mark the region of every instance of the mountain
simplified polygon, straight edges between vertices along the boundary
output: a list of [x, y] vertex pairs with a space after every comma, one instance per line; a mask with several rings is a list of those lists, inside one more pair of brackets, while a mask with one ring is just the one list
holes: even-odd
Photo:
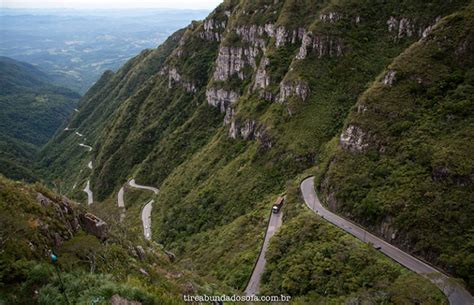
[[103, 9], [99, 10], [75, 9], [11, 9], [2, 7], [0, 14], [0, 26], [2, 30], [2, 38], [0, 42], [0, 54], [21, 61], [31, 63], [50, 74], [55, 83], [83, 94], [93, 85], [104, 71], [117, 69], [142, 50], [148, 48], [154, 48], [165, 40], [170, 34], [188, 24], [191, 20], [204, 18], [209, 12], [208, 10], [164, 9]]
[[[261, 290], [268, 294], [289, 294], [303, 304], [359, 302], [403, 304], [421, 302], [444, 303], [430, 284], [383, 257], [376, 251], [329, 225], [304, 208], [298, 185], [304, 177], [315, 174], [318, 193], [327, 206], [362, 225], [408, 252], [435, 265], [473, 288], [472, 243], [472, 160], [469, 143], [472, 132], [472, 39], [473, 5], [468, 1], [299, 1], [236, 1], [223, 1], [203, 22], [194, 22], [171, 36], [157, 49], [144, 51], [116, 72], [107, 72], [83, 98], [69, 125], [87, 138], [87, 144], [94, 148], [89, 153], [78, 147], [80, 139], [71, 131], [59, 132], [41, 151], [41, 165], [45, 179], [56, 182], [68, 196], [84, 202], [83, 186], [90, 184], [97, 204], [111, 205], [123, 185], [132, 177], [144, 184], [159, 187], [151, 217], [153, 240], [176, 253], [180, 264], [204, 276], [211, 276], [236, 289], [244, 290], [258, 254], [271, 206], [279, 194], [286, 193], [288, 198], [283, 208], [283, 225], [270, 243]], [[137, 211], [144, 200], [137, 195], [127, 208]], [[94, 165], [92, 170], [82, 171], [91, 159]]]
[[19, 62], [6, 57], [0, 57], [0, 105], [2, 110], [0, 114], [0, 172], [9, 177], [17, 179], [35, 180], [36, 176], [32, 162], [35, 158], [39, 148], [49, 140], [70, 115], [80, 99], [80, 95], [68, 89], [53, 85], [50, 77], [30, 64]]
[[[29, 185], [12, 181], [0, 176], [0, 220], [2, 224], [0, 231], [0, 303], [5, 304], [89, 304], [93, 302], [120, 304], [180, 304], [181, 294], [204, 293], [209, 294], [214, 291], [226, 291], [221, 285], [213, 283], [211, 278], [204, 282], [194, 274], [177, 268], [172, 263], [173, 256], [157, 246], [138, 238], [127, 230], [116, 225], [110, 217], [98, 217], [74, 202], [51, 191], [42, 185]], [[58, 257], [57, 267], [50, 260], [50, 250]]]

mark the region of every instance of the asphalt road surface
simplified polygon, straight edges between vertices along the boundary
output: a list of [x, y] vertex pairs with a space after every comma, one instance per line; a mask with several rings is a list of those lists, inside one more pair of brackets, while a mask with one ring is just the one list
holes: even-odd
[[84, 147], [88, 149], [88, 151], [92, 151], [92, 147], [88, 145], [81, 143], [80, 142], [79, 146]]
[[141, 215], [144, 232], [145, 239], [150, 240], [151, 238], [151, 216], [152, 206], [155, 200], [151, 200], [143, 207]]
[[124, 187], [121, 187], [121, 188], [118, 193], [118, 206], [122, 208], [126, 207], [125, 206], [124, 201]]
[[262, 248], [256, 264], [250, 279], [245, 290], [245, 295], [250, 296], [255, 295], [259, 292], [261, 276], [262, 276], [266, 262], [265, 255], [268, 248], [270, 238], [274, 235], [275, 231], [281, 226], [282, 222], [282, 213], [281, 210], [278, 214], [272, 213], [268, 224], [267, 230]]
[[435, 284], [447, 297], [451, 305], [474, 305], [474, 299], [469, 292], [440, 271], [383, 240], [377, 237], [355, 224], [333, 213], [325, 208], [321, 203], [318, 198], [314, 188], [314, 177], [309, 177], [302, 182], [300, 187], [306, 204], [309, 208], [329, 222], [351, 234], [366, 243], [371, 243], [383, 253], [407, 268], [425, 277]]
[[135, 179], [131, 179], [129, 183], [129, 185], [136, 188], [143, 189], [151, 191], [155, 192], [154, 193], [154, 194], [158, 194], [159, 190], [158, 188], [148, 186], [140, 185], [136, 184]]
[[[144, 235], [145, 239], [150, 240], [151, 238], [151, 216], [152, 206], [155, 200], [151, 200], [143, 207], [141, 215], [144, 231]], [[158, 194], [159, 190], [158, 188], [136, 184], [135, 179], [131, 179], [129, 182], [130, 186], [135, 188], [147, 190], [151, 191], [155, 194]], [[122, 205], [123, 203], [123, 191], [122, 193]], [[119, 192], [119, 199], [120, 197], [120, 190]], [[119, 205], [120, 207], [120, 203], [119, 201]]]
[[86, 186], [83, 191], [87, 193], [87, 197], [88, 197], [87, 201], [88, 205], [92, 204], [93, 202], [93, 193], [90, 188], [90, 181], [88, 180], [86, 184]]

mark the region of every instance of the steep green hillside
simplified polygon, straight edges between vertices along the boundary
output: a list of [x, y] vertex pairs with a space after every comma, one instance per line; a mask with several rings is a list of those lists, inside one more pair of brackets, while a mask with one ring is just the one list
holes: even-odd
[[448, 304], [440, 291], [425, 279], [406, 270], [377, 251], [372, 247], [361, 242], [337, 229], [320, 218], [316, 217], [303, 206], [299, 197], [298, 186], [294, 185], [288, 188], [285, 224], [271, 242], [270, 248], [266, 257], [268, 264], [263, 278], [264, 282], [262, 289], [262, 294], [271, 295], [281, 293], [293, 296], [293, 304], [442, 304]]
[[48, 76], [31, 65], [13, 60], [5, 57], [0, 57], [0, 106], [1, 110], [0, 115], [0, 172], [12, 178], [32, 180], [36, 179], [36, 174], [33, 173], [32, 162], [35, 158], [39, 147], [46, 143], [69, 116], [77, 103], [80, 96], [70, 90], [52, 85]]
[[[287, 181], [324, 160], [321, 156], [330, 140], [340, 134], [348, 113], [371, 83], [397, 57], [428, 34], [441, 17], [462, 9], [470, 1], [360, 1], [356, 0], [312, 1], [235, 0], [224, 2], [202, 22], [195, 22], [173, 36], [158, 49], [143, 52], [115, 74], [107, 73], [84, 98], [79, 113], [72, 118], [71, 125], [84, 135], [93, 147], [92, 153], [95, 165], [92, 171], [81, 171], [90, 159], [78, 145], [80, 139], [74, 133], [66, 131], [57, 135], [42, 152], [42, 165], [48, 178], [62, 184], [62, 189], [75, 198], [81, 198], [80, 189], [72, 187], [90, 178], [93, 191], [99, 201], [114, 201], [118, 190], [128, 178], [135, 177], [139, 183], [161, 187], [153, 208], [152, 227], [154, 240], [177, 253], [182, 265], [203, 275], [211, 275], [235, 288], [244, 288], [257, 255], [269, 209], [277, 194], [286, 190]], [[340, 295], [367, 291], [362, 280]], [[340, 253], [345, 253], [358, 246], [349, 243], [341, 245]], [[402, 271], [394, 267], [397, 273], [388, 279], [403, 282]], [[310, 234], [302, 244], [314, 242], [314, 236]], [[371, 254], [360, 248], [361, 255]]]
[[474, 259], [473, 255], [474, 221], [474, 161], [473, 156], [474, 112], [474, 11], [472, 6], [467, 10], [454, 14], [440, 21], [429, 35], [408, 49], [395, 59], [360, 98], [347, 119], [342, 134], [328, 146], [327, 160], [320, 179], [320, 187], [325, 193], [328, 206], [367, 226], [388, 240], [462, 277], [474, 288]]
[[186, 293], [190, 294], [199, 293], [216, 294], [225, 290], [214, 284], [210, 278], [204, 280], [176, 267], [162, 249], [131, 234], [125, 227], [109, 222], [103, 223], [100, 219], [91, 221], [95, 216], [87, 212], [75, 203], [50, 191], [41, 185], [27, 185], [9, 180], [0, 176], [0, 267], [0, 304], [67, 304], [61, 290], [61, 285], [58, 276], [49, 260], [49, 251], [53, 250], [58, 256], [58, 263], [69, 304], [109, 304], [111, 298], [121, 298], [138, 301], [142, 304], [183, 304], [181, 294]]

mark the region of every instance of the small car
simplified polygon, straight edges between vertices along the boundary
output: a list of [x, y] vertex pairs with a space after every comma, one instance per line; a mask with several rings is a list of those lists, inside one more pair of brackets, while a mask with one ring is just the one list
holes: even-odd
[[273, 205], [272, 210], [273, 213], [275, 214], [279, 213], [281, 206], [282, 205], [275, 205], [277, 204]]

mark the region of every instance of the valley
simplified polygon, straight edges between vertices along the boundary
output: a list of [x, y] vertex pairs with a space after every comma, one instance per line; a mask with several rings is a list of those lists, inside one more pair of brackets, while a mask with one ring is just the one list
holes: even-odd
[[[34, 169], [36, 185], [12, 181], [0, 175], [0, 220], [9, 224], [0, 241], [9, 246], [0, 255], [0, 266], [9, 266], [14, 277], [0, 272], [0, 301], [31, 296], [33, 290], [39, 291], [33, 301], [41, 305], [55, 302], [44, 299], [53, 294], [57, 303], [64, 302], [44, 260], [45, 250], [54, 248], [64, 259], [59, 266], [68, 274], [66, 286], [78, 304], [99, 296], [108, 301], [114, 296], [141, 304], [184, 304], [183, 295], [291, 296], [291, 304], [473, 304], [474, 160], [472, 156], [474, 128], [474, 6], [471, 1], [321, 1], [225, 0], [204, 18], [172, 33], [156, 48], [144, 50], [113, 71], [105, 71], [76, 104], [68, 106], [68, 114], [49, 137], [35, 148]], [[41, 283], [15, 259], [17, 255], [49, 276]], [[72, 285], [76, 280], [94, 277], [93, 284]], [[17, 232], [21, 250], [15, 251], [11, 236]], [[18, 224], [11, 219], [15, 209], [20, 211]]]

